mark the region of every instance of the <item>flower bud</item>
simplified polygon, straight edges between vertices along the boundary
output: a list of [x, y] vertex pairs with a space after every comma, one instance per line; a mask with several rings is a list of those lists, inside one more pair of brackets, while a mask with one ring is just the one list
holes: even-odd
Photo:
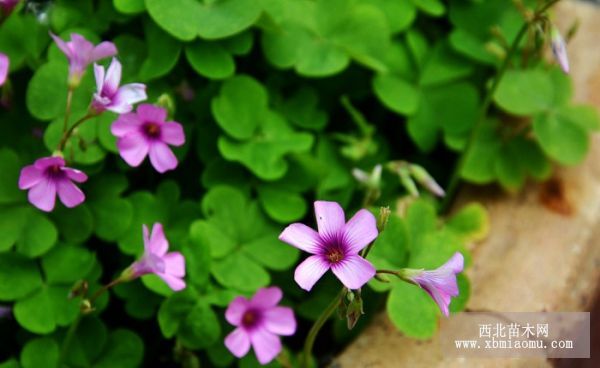
[[570, 70], [568, 57], [566, 49], [566, 45], [564, 40], [558, 29], [554, 26], [552, 26], [551, 31], [551, 45], [553, 54], [555, 59], [559, 64], [564, 73], [568, 74]]
[[69, 300], [79, 296], [86, 295], [88, 291], [88, 285], [87, 281], [83, 280], [79, 280], [72, 287], [68, 296]]
[[443, 197], [445, 195], [445, 191], [441, 187], [427, 171], [422, 167], [418, 165], [414, 164], [410, 164], [409, 167], [410, 172], [415, 180], [433, 194], [439, 197]]
[[350, 292], [349, 295], [352, 294], [352, 297], [347, 306], [346, 314], [347, 326], [349, 330], [353, 329], [361, 316], [364, 314], [362, 297], [359, 289], [355, 292]]

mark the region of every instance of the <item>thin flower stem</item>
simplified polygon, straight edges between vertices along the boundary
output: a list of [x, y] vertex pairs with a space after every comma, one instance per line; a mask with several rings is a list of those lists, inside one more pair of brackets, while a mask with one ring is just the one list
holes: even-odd
[[306, 338], [303, 350], [302, 362], [301, 366], [304, 368], [309, 368], [310, 364], [313, 346], [317, 336], [319, 332], [325, 323], [338, 307], [341, 299], [346, 293], [346, 288], [342, 288], [342, 290], [335, 297], [328, 306], [322, 313], [312, 326]]
[[93, 117], [97, 116], [97, 114], [90, 112], [76, 122], [69, 128], [65, 130], [57, 148], [57, 151], [62, 152], [64, 149], [67, 142], [76, 128], [86, 121]]
[[376, 270], [376, 273], [379, 274], [390, 274], [395, 276], [399, 276], [397, 271], [391, 270], [382, 269], [380, 270]]
[[479, 116], [470, 134], [469, 138], [456, 166], [449, 183], [444, 200], [440, 205], [439, 212], [444, 213], [448, 210], [453, 201], [461, 179], [461, 174], [463, 170], [466, 158], [471, 150], [489, 110], [494, 94], [518, 49], [523, 38], [532, 24], [539, 19], [541, 15], [560, 0], [550, 0], [537, 10], [534, 14], [531, 20], [526, 20], [513, 41], [508, 52], [495, 77], [491, 86], [488, 90], [482, 104]]
[[121, 278], [118, 278], [103, 286], [94, 293], [89, 299], [90, 304], [93, 305], [93, 304], [103, 293], [107, 291], [111, 288], [119, 284], [123, 281]]
[[76, 318], [70, 326], [64, 339], [62, 345], [58, 361], [57, 367], [62, 367], [65, 361], [69, 349], [75, 334], [78, 326], [83, 316], [82, 313], [79, 313]]
[[68, 89], [65, 113], [63, 127], [63, 133], [67, 131], [68, 127], [68, 122], [71, 112], [72, 99], [74, 90], [71, 86]]

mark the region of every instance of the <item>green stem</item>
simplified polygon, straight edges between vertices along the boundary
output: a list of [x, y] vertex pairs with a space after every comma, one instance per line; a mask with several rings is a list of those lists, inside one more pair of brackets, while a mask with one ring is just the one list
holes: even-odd
[[78, 326], [83, 316], [80, 312], [76, 318], [70, 326], [68, 330], [65, 338], [62, 345], [57, 366], [58, 368], [62, 368], [64, 362], [67, 356], [68, 351], [73, 339], [76, 332]]
[[339, 305], [341, 299], [346, 292], [346, 288], [343, 288], [335, 297], [315, 322], [311, 328], [306, 338], [303, 350], [302, 367], [309, 368], [310, 364], [313, 346], [317, 336], [319, 332], [325, 323], [329, 318], [335, 311]]
[[550, 0], [535, 12], [533, 18], [525, 22], [514, 39], [507, 54], [496, 75], [491, 86], [485, 96], [478, 119], [470, 133], [467, 143], [460, 157], [453, 173], [446, 191], [446, 195], [439, 209], [439, 213], [445, 213], [449, 208], [453, 201], [461, 179], [461, 174], [463, 170], [466, 158], [471, 150], [489, 110], [494, 94], [518, 49], [521, 42], [531, 24], [537, 20], [543, 13], [560, 0]]
[[67, 99], [65, 113], [63, 127], [63, 133], [67, 131], [68, 127], [68, 121], [70, 116], [73, 93], [73, 88], [69, 87], [67, 95]]
[[65, 130], [57, 148], [57, 152], [58, 151], [62, 152], [63, 151], [68, 140], [71, 136], [75, 129], [83, 123], [93, 117], [97, 116], [97, 114], [90, 112], [76, 122], [69, 128]]
[[117, 285], [123, 281], [121, 278], [118, 278], [103, 286], [94, 293], [89, 299], [90, 304], [93, 305], [93, 304], [103, 293], [107, 291], [112, 287], [113, 287]]

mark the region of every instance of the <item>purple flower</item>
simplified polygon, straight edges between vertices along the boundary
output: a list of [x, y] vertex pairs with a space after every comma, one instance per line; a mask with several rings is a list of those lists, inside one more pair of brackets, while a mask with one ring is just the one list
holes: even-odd
[[364, 209], [357, 212], [351, 220], [345, 223], [344, 211], [337, 202], [316, 201], [314, 205], [318, 228], [318, 232], [300, 223], [291, 224], [280, 234], [279, 239], [293, 246], [312, 254], [296, 268], [295, 279], [300, 287], [309, 291], [329, 268], [348, 289], [359, 289], [375, 275], [375, 269], [372, 264], [360, 256], [359, 252], [375, 239], [378, 235], [375, 217], [368, 211]]
[[0, 0], [0, 12], [3, 17], [7, 17], [11, 14], [13, 10], [20, 1], [21, 0]]
[[459, 293], [456, 276], [459, 273], [463, 271], [464, 259], [461, 253], [456, 252], [445, 264], [434, 270], [429, 271], [421, 270], [412, 270], [411, 274], [407, 275], [408, 279], [423, 288], [433, 299], [438, 305], [440, 309], [445, 316], [449, 316], [449, 305], [452, 297], [456, 297]]
[[5, 53], [0, 53], [0, 86], [4, 85], [6, 81], [8, 75], [10, 62], [8, 57]]
[[292, 308], [277, 306], [282, 297], [282, 291], [278, 287], [260, 288], [250, 300], [239, 296], [230, 303], [225, 313], [225, 317], [229, 323], [237, 327], [225, 339], [225, 345], [234, 356], [240, 358], [246, 355], [252, 345], [259, 363], [265, 365], [272, 361], [282, 350], [281, 342], [278, 336], [289, 336], [294, 334], [296, 330], [296, 322]]
[[113, 56], [117, 54], [117, 50], [115, 46], [112, 42], [105, 41], [95, 46], [81, 35], [74, 33], [71, 34], [71, 41], [66, 42], [54, 34], [50, 33], [57, 45], [66, 56], [69, 62], [69, 85], [73, 88], [78, 85], [88, 65], [102, 59]]
[[18, 184], [20, 189], [25, 190], [29, 190], [28, 197], [29, 201], [35, 206], [41, 210], [49, 212], [55, 207], [56, 193], [64, 205], [70, 208], [74, 207], [82, 203], [85, 199], [85, 195], [72, 181], [80, 183], [87, 181], [87, 175], [81, 171], [74, 169], [65, 166], [65, 160], [61, 157], [47, 157], [36, 160], [34, 164], [24, 167], [21, 171]]
[[568, 57], [566, 49], [565, 41], [556, 27], [552, 27], [551, 34], [551, 46], [553, 54], [556, 60], [559, 64], [564, 73], [568, 74], [570, 70]]
[[119, 87], [122, 69], [121, 63], [114, 57], [105, 75], [105, 68], [94, 63], [94, 70], [97, 88], [97, 92], [93, 95], [92, 107], [99, 113], [108, 110], [119, 114], [128, 113], [132, 110], [134, 104], [142, 101], [147, 98], [145, 85], [138, 83], [127, 84], [123, 86]]
[[111, 125], [111, 132], [118, 138], [117, 145], [120, 155], [130, 166], [138, 167], [148, 154], [151, 162], [158, 172], [163, 173], [176, 167], [178, 163], [177, 159], [168, 145], [179, 146], [184, 145], [185, 137], [182, 126], [176, 121], [166, 121], [167, 113], [165, 109], [148, 104], [140, 104], [136, 113], [123, 114]]
[[150, 236], [147, 225], [143, 225], [144, 253], [140, 260], [133, 263], [130, 268], [132, 272], [132, 278], [136, 278], [149, 273], [155, 274], [165, 281], [172, 290], [177, 291], [184, 289], [187, 285], [183, 279], [185, 275], [185, 259], [180, 252], [171, 252], [167, 253], [169, 245], [164, 233], [162, 224], [154, 223]]

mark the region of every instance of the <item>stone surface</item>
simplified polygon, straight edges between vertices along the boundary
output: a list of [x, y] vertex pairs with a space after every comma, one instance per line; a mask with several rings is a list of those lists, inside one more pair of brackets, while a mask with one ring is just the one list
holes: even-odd
[[[577, 167], [557, 170], [555, 177], [545, 184], [530, 184], [521, 193], [514, 195], [504, 193], [497, 188], [467, 187], [462, 189], [456, 208], [467, 202], [480, 201], [488, 209], [492, 223], [489, 237], [482, 243], [472, 245], [474, 265], [467, 271], [472, 282], [472, 295], [467, 309], [474, 310], [509, 311], [589, 311], [600, 285], [600, 170], [600, 135], [594, 135], [591, 150], [586, 162]], [[551, 367], [551, 362], [538, 358], [488, 359], [443, 357], [437, 337], [430, 341], [421, 342], [402, 337], [383, 313], [366, 330], [335, 362], [334, 366], [342, 368], [357, 367], [385, 368], [394, 367]], [[572, 76], [576, 86], [575, 99], [581, 102], [592, 103], [600, 109], [600, 51], [598, 37], [600, 33], [600, 8], [592, 3], [573, 2], [560, 3], [556, 13], [560, 28], [566, 31], [577, 18], [580, 22], [580, 29], [569, 45]]]

